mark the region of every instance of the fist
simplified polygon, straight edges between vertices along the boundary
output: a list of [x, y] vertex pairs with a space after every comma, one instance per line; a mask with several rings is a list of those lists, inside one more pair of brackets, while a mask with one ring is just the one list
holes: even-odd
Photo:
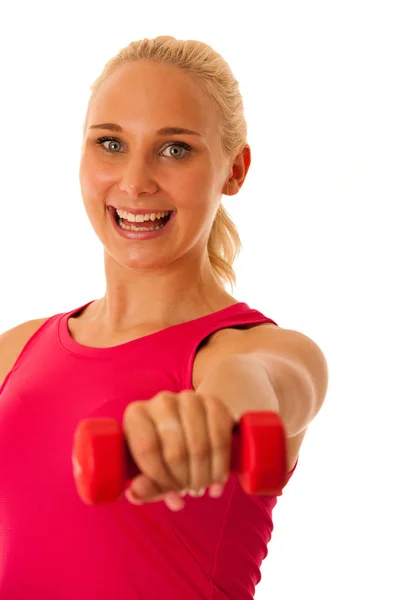
[[123, 430], [131, 455], [142, 474], [133, 478], [124, 495], [133, 505], [163, 500], [171, 510], [180, 510], [184, 505], [183, 497], [187, 492], [194, 496], [202, 496], [208, 486], [211, 497], [219, 497], [230, 474], [232, 431], [235, 422], [227, 407], [216, 397], [199, 394], [189, 389], [178, 393], [164, 391], [159, 393], [150, 400], [132, 402], [126, 408], [123, 417]]

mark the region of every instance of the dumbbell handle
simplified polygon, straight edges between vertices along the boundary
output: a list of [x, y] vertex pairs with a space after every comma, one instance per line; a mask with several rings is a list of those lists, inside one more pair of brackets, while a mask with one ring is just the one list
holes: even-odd
[[[102, 417], [82, 420], [75, 431], [72, 455], [73, 472], [78, 493], [85, 504], [96, 504], [118, 500], [130, 482], [140, 471], [133, 459], [121, 428], [115, 419]], [[284, 427], [279, 415], [271, 411], [253, 411], [244, 414], [232, 430], [231, 462], [230, 471], [236, 473], [243, 488], [248, 494], [265, 495], [281, 495], [287, 477], [286, 444]]]

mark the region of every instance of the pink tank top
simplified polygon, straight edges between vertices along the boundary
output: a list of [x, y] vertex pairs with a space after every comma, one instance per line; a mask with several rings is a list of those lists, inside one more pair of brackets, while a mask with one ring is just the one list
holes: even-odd
[[251, 600], [261, 576], [260, 567], [267, 554], [273, 528], [272, 512], [277, 502], [277, 496], [250, 496], [245, 493], [234, 475], [230, 477], [221, 498], [212, 500], [207, 493], [201, 498], [185, 497], [186, 507], [175, 514], [162, 502], [133, 506], [123, 496], [115, 503], [92, 506], [83, 503], [77, 493], [73, 477], [71, 455], [74, 433], [80, 419], [97, 416], [111, 416], [122, 425], [123, 410], [132, 401], [149, 399], [161, 390], [180, 391], [192, 388], [192, 366], [197, 348], [210, 334], [224, 328], [268, 322], [276, 323], [242, 302], [206, 316], [174, 326], [115, 347], [95, 348], [80, 345], [69, 333], [68, 318], [84, 309], [90, 302], [77, 309], [50, 317], [28, 341], [0, 389], [0, 599], [5, 600], [25, 600], [32, 598], [43, 600]]

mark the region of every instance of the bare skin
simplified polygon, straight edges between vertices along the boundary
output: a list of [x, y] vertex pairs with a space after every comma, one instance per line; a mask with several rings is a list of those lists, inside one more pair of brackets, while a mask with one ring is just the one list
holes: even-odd
[[[227, 159], [222, 150], [217, 115], [213, 105], [192, 76], [170, 65], [143, 61], [123, 66], [103, 83], [90, 107], [83, 141], [79, 176], [84, 206], [95, 232], [103, 244], [106, 285], [105, 296], [91, 304], [81, 315], [91, 333], [104, 343], [118, 342], [125, 336], [132, 338], [220, 310], [236, 302], [214, 277], [207, 255], [207, 239], [222, 196], [237, 194], [243, 184], [251, 162], [249, 145], [234, 159]], [[168, 232], [152, 240], [127, 240], [117, 235], [109, 221], [108, 206], [128, 206], [134, 209], [176, 210], [175, 220]], [[155, 131], [167, 126], [180, 126], [199, 132], [200, 136], [184, 134], [158, 136]], [[123, 133], [102, 129], [89, 129], [93, 124], [114, 123], [123, 127]], [[119, 141], [96, 144], [96, 139], [105, 136], [115, 136]], [[193, 147], [190, 152], [176, 146], [175, 142], [183, 142]]]
[[[237, 302], [214, 277], [208, 258], [207, 241], [222, 195], [236, 195], [244, 183], [251, 161], [250, 149], [247, 144], [239, 155], [230, 160], [223, 154], [219, 130], [219, 119], [211, 102], [204, 94], [193, 77], [172, 66], [142, 62], [123, 66], [103, 84], [90, 108], [82, 148], [80, 179], [83, 201], [89, 219], [104, 248], [106, 290], [105, 297], [94, 302], [79, 315], [69, 321], [68, 327], [74, 339], [84, 345], [101, 348], [121, 344], [167, 327], [194, 319], [223, 309]], [[174, 222], [165, 234], [150, 240], [127, 240], [117, 235], [109, 219], [108, 207], [117, 205], [157, 212], [165, 210], [177, 211]], [[221, 357], [249, 351], [250, 343], [243, 343], [248, 331], [227, 328], [213, 334], [207, 344], [197, 352], [193, 370], [193, 389], [198, 390], [210, 365], [218, 363]], [[4, 349], [0, 385], [28, 339], [44, 320], [30, 321], [12, 335]], [[305, 434], [304, 429], [300, 434], [287, 440], [288, 466], [293, 467]], [[163, 136], [157, 135], [155, 131], [167, 126], [183, 127], [200, 132], [200, 136], [184, 134]], [[115, 123], [123, 128], [123, 133], [89, 128], [98, 123]], [[117, 137], [112, 152], [109, 147], [111, 142], [96, 143], [99, 137]], [[178, 148], [177, 142], [184, 142], [193, 148], [190, 152]], [[145, 473], [142, 478], [142, 485], [155, 485]], [[155, 408], [152, 416], [162, 421], [163, 415]], [[164, 490], [143, 489], [145, 494], [160, 493]], [[173, 493], [169, 501], [172, 508], [179, 494]], [[217, 482], [215, 490], [222, 491], [223, 483]], [[273, 325], [265, 323], [256, 327], [265, 329]], [[182, 158], [174, 158], [173, 147]], [[146, 409], [154, 405], [151, 399], [146, 405]], [[197, 434], [199, 420], [194, 416]]]

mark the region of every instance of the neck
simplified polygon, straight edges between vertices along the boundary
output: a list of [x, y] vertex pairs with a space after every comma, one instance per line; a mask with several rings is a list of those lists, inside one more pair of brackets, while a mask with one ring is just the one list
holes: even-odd
[[121, 265], [105, 253], [105, 270], [107, 286], [105, 296], [93, 304], [91, 316], [106, 334], [114, 334], [126, 332], [138, 326], [148, 325], [162, 328], [201, 317], [227, 307], [237, 301], [226, 292], [221, 283], [216, 280], [208, 258], [208, 254], [194, 264], [187, 261], [176, 261], [166, 267], [154, 269], [130, 269]]

